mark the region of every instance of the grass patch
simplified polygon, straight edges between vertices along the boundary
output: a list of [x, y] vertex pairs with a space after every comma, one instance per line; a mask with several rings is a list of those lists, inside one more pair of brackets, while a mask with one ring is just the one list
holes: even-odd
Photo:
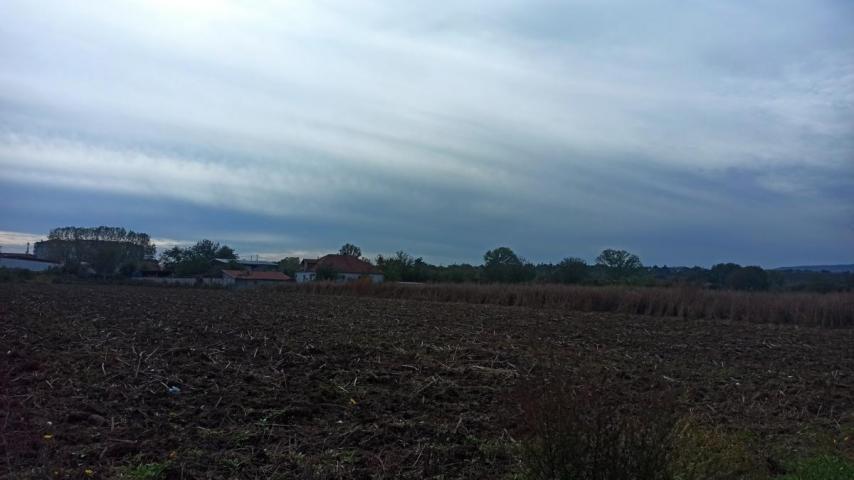
[[822, 455], [801, 462], [797, 464], [793, 473], [780, 477], [781, 480], [849, 480], [854, 479], [854, 463], [839, 456], [833, 455]]
[[726, 432], [722, 428], [705, 426], [693, 419], [688, 418], [679, 422], [675, 429], [669, 467], [672, 480], [726, 480], [731, 479], [760, 480], [768, 478], [768, 461], [762, 458], [751, 446], [752, 442], [748, 434], [741, 432]]
[[141, 464], [133, 468], [127, 470], [121, 477], [126, 478], [133, 480], [155, 480], [163, 478], [170, 465], [169, 462], [162, 462], [160, 463], [153, 463]]

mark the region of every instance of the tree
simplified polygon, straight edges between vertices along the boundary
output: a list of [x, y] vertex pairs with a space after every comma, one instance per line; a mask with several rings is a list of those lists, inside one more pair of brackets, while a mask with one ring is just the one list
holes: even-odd
[[238, 256], [234, 250], [230, 247], [226, 245], [222, 245], [219, 249], [216, 250], [215, 254], [215, 258], [224, 259], [229, 259], [234, 260], [238, 259]]
[[409, 254], [403, 251], [397, 251], [393, 257], [385, 257], [378, 255], [376, 259], [377, 267], [381, 270], [388, 281], [422, 282], [428, 280], [431, 274], [431, 269], [436, 268], [423, 261], [420, 257], [416, 258]]
[[726, 283], [728, 287], [737, 290], [749, 290], [753, 291], [762, 290], [767, 290], [769, 286], [768, 276], [762, 268], [757, 266], [746, 266], [733, 271], [726, 277]]
[[484, 255], [484, 267], [492, 267], [504, 265], [521, 265], [521, 260], [510, 247], [500, 247], [487, 251]]
[[339, 253], [341, 255], [352, 256], [357, 258], [361, 257], [362, 253], [360, 248], [350, 243], [346, 243], [340, 248]]
[[323, 281], [333, 281], [337, 280], [338, 276], [338, 272], [331, 267], [326, 265], [321, 265], [316, 268], [316, 280]]
[[526, 262], [515, 254], [512, 249], [505, 247], [499, 247], [485, 252], [483, 269], [485, 279], [492, 282], [520, 282], [532, 280], [536, 274], [534, 266]]
[[130, 262], [139, 262], [154, 255], [157, 247], [150, 242], [149, 235], [118, 227], [98, 226], [100, 227], [63, 227], [51, 229], [47, 240], [36, 242], [34, 250], [37, 256], [67, 263], [88, 262], [100, 275], [111, 275], [116, 273], [121, 265]]
[[606, 268], [624, 271], [630, 271], [639, 269], [643, 266], [638, 256], [624, 250], [607, 249], [602, 251], [596, 259], [596, 264]]
[[172, 266], [174, 273], [179, 276], [187, 276], [202, 275], [209, 272], [212, 268], [211, 262], [203, 257], [197, 256], [191, 256]]
[[578, 258], [570, 257], [563, 260], [558, 264], [555, 270], [555, 281], [569, 284], [582, 282], [586, 278], [588, 266], [585, 260]]
[[163, 252], [160, 257], [160, 261], [177, 274], [182, 276], [189, 275], [197, 275], [207, 273], [212, 270], [212, 261], [217, 258], [234, 260], [237, 259], [237, 255], [231, 247], [206, 239], [202, 239], [192, 246], [184, 248], [177, 246]]
[[437, 267], [437, 281], [458, 283], [469, 282], [476, 282], [480, 279], [482, 268], [468, 264], [453, 264], [443, 267]]
[[733, 272], [743, 267], [734, 263], [720, 263], [711, 267], [708, 276], [710, 283], [711, 283], [717, 286], [722, 286], [726, 285], [727, 277]]
[[194, 245], [189, 248], [191, 257], [195, 257], [204, 258], [211, 261], [215, 259], [222, 249], [219, 243], [206, 239], [204, 239], [199, 241]]
[[283, 273], [289, 276], [293, 277], [299, 269], [300, 265], [300, 259], [297, 257], [285, 257], [278, 262], [278, 269]]
[[604, 270], [612, 282], [628, 280], [640, 272], [643, 266], [638, 256], [624, 250], [606, 249], [596, 258], [596, 265]]

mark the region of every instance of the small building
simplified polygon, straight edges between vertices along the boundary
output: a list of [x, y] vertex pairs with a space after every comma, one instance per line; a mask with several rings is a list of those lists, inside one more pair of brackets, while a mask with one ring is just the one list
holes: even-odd
[[230, 259], [224, 259], [218, 258], [213, 260], [213, 265], [219, 267], [225, 267], [231, 265], [237, 265], [247, 270], [256, 271], [278, 271], [278, 264], [275, 262], [256, 260]]
[[53, 268], [57, 268], [62, 265], [60, 262], [46, 259], [39, 258], [34, 255], [17, 253], [0, 253], [0, 267], [15, 269], [23, 269], [33, 271], [44, 271]]
[[370, 263], [352, 256], [334, 254], [315, 259], [303, 259], [300, 265], [300, 270], [295, 273], [296, 283], [303, 283], [317, 280], [320, 272], [320, 278], [334, 276], [336, 282], [348, 282], [366, 279], [373, 283], [383, 283], [384, 275]]
[[222, 270], [222, 285], [226, 287], [241, 288], [252, 288], [262, 286], [267, 286], [280, 285], [286, 282], [292, 281], [291, 277], [279, 272], [240, 270]]

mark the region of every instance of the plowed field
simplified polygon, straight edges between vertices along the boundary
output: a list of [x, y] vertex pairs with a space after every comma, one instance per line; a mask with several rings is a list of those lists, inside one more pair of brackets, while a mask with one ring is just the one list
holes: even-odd
[[794, 453], [817, 439], [843, 434], [854, 424], [854, 330], [592, 314], [512, 307], [312, 295], [283, 291], [235, 291], [144, 287], [28, 284], [0, 286], [0, 474], [12, 478], [381, 478], [498, 478], [515, 472], [520, 386], [547, 367], [580, 384], [606, 374], [614, 381], [610, 394], [627, 402], [663, 383], [678, 391], [678, 407], [710, 423], [746, 431], [760, 442]]

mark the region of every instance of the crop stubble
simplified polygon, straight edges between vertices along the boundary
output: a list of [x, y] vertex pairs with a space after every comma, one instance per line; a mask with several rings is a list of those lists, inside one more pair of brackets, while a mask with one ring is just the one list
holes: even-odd
[[0, 285], [0, 439], [2, 474], [17, 478], [113, 478], [149, 463], [163, 469], [163, 478], [394, 477], [496, 478], [515, 469], [513, 446], [518, 439], [518, 406], [515, 402], [526, 382], [546, 372], [578, 385], [609, 379], [608, 394], [625, 404], [664, 384], [678, 394], [679, 408], [708, 422], [751, 432], [764, 442], [783, 444], [795, 451], [807, 434], [831, 433], [854, 423], [854, 334], [852, 330], [570, 312], [529, 308], [310, 295], [285, 291], [247, 291], [72, 285]]

